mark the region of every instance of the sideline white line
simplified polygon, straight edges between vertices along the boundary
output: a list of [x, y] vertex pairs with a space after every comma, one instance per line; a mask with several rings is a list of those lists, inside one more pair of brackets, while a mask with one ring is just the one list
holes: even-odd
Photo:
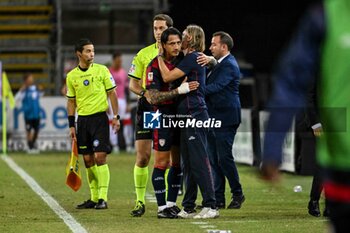
[[3, 161], [5, 161], [9, 167], [19, 175], [29, 186], [36, 194], [44, 200], [47, 204], [64, 222], [71, 230], [74, 233], [87, 233], [87, 230], [80, 224], [67, 212], [61, 207], [55, 199], [51, 196], [28, 174], [12, 160], [9, 156], [3, 155], [1, 157]]

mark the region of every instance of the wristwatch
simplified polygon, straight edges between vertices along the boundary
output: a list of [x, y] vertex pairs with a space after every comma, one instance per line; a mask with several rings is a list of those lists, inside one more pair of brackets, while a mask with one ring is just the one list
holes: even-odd
[[140, 96], [143, 97], [146, 91], [144, 90], [143, 89], [140, 93]]
[[119, 120], [120, 118], [120, 116], [119, 115], [115, 115], [114, 114], [113, 119], [115, 119]]

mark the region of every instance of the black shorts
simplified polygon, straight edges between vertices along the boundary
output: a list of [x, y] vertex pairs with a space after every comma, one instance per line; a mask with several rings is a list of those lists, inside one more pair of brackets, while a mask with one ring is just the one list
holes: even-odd
[[[174, 146], [179, 146], [180, 140], [180, 128], [170, 127], [169, 126], [165, 128], [162, 127], [158, 129], [153, 129], [153, 149], [157, 151], [170, 151], [171, 147]], [[164, 117], [166, 115], [169, 116], [163, 119], [175, 120], [174, 119], [176, 118], [172, 117], [168, 117], [170, 116], [175, 116], [176, 112], [176, 110], [175, 105], [162, 105], [164, 106], [159, 106], [153, 111], [159, 110], [159, 113], [160, 111]]]
[[145, 129], [144, 126], [144, 112], [149, 112], [153, 111], [153, 108], [151, 104], [149, 103], [148, 102], [145, 97], [141, 97], [138, 101], [136, 116], [135, 135], [135, 139], [138, 140], [152, 140], [152, 129]]
[[92, 154], [95, 152], [106, 152], [107, 154], [111, 153], [111, 147], [109, 139], [109, 121], [106, 112], [102, 112], [87, 116], [78, 116], [77, 127], [77, 134], [78, 154]]
[[29, 132], [33, 129], [36, 132], [38, 132], [40, 127], [40, 119], [25, 119], [25, 128], [27, 132]]
[[161, 129], [154, 129], [153, 132], [153, 149], [157, 151], [170, 151], [171, 147], [174, 146], [179, 146], [180, 142], [180, 129], [176, 128], [165, 128]]

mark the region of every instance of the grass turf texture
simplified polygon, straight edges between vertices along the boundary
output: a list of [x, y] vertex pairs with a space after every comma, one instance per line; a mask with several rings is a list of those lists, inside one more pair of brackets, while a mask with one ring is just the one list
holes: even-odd
[[[111, 175], [108, 204], [109, 210], [75, 210], [76, 205], [89, 198], [89, 191], [85, 174], [85, 168], [82, 168], [83, 185], [79, 191], [75, 192], [65, 185], [65, 167], [70, 153], [43, 153], [39, 155], [31, 155], [15, 153], [8, 155], [41, 185], [43, 189], [47, 192], [89, 232], [102, 232], [106, 233], [113, 232], [165, 232], [169, 233], [176, 232], [206, 232], [211, 229], [229, 230], [233, 233], [270, 232], [326, 232], [328, 222], [323, 218], [316, 218], [308, 215], [307, 210], [308, 197], [311, 185], [311, 177], [306, 177], [283, 174], [282, 184], [273, 187], [258, 179], [254, 168], [242, 165], [238, 166], [241, 180], [246, 198], [245, 202], [240, 210], [220, 210], [220, 218], [201, 221], [178, 219], [169, 220], [157, 219], [156, 215], [157, 211], [156, 203], [146, 202], [146, 214], [140, 218], [133, 218], [128, 214], [134, 205], [135, 192], [134, 194], [133, 175], [134, 155], [126, 154], [110, 155], [108, 159]], [[60, 218], [29, 188], [25, 182], [0, 159], [0, 232], [48, 232], [52, 233], [71, 232]], [[299, 193], [292, 192], [294, 185], [301, 185], [304, 190]], [[153, 187], [149, 180], [147, 192], [153, 195]], [[229, 190], [227, 184], [226, 205], [229, 205]], [[178, 205], [181, 206], [182, 197], [178, 197]], [[208, 224], [203, 226], [197, 222], [204, 222]], [[201, 202], [200, 194], [197, 203]], [[79, 164], [83, 164], [81, 156]], [[320, 206], [323, 210], [323, 200]], [[208, 226], [213, 228], [203, 228]]]

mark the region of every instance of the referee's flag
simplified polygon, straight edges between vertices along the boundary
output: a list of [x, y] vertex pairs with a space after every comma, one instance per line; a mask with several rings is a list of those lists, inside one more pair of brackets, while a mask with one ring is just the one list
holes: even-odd
[[2, 83], [3, 87], [2, 94], [2, 99], [8, 99], [10, 108], [13, 109], [15, 106], [15, 101], [8, 79], [6, 72], [2, 72]]
[[72, 140], [72, 148], [71, 155], [68, 162], [66, 169], [66, 184], [70, 187], [75, 191], [79, 190], [79, 187], [80, 189], [82, 183], [81, 178], [81, 174], [79, 162], [78, 152], [77, 145], [75, 141], [76, 140]]
[[6, 73], [2, 71], [2, 64], [0, 60], [0, 102], [2, 107], [1, 107], [2, 137], [2, 151], [3, 155], [7, 155], [7, 114], [6, 116], [7, 110], [6, 106], [7, 104], [7, 99], [10, 107], [12, 110], [15, 106], [15, 101], [12, 92]]

